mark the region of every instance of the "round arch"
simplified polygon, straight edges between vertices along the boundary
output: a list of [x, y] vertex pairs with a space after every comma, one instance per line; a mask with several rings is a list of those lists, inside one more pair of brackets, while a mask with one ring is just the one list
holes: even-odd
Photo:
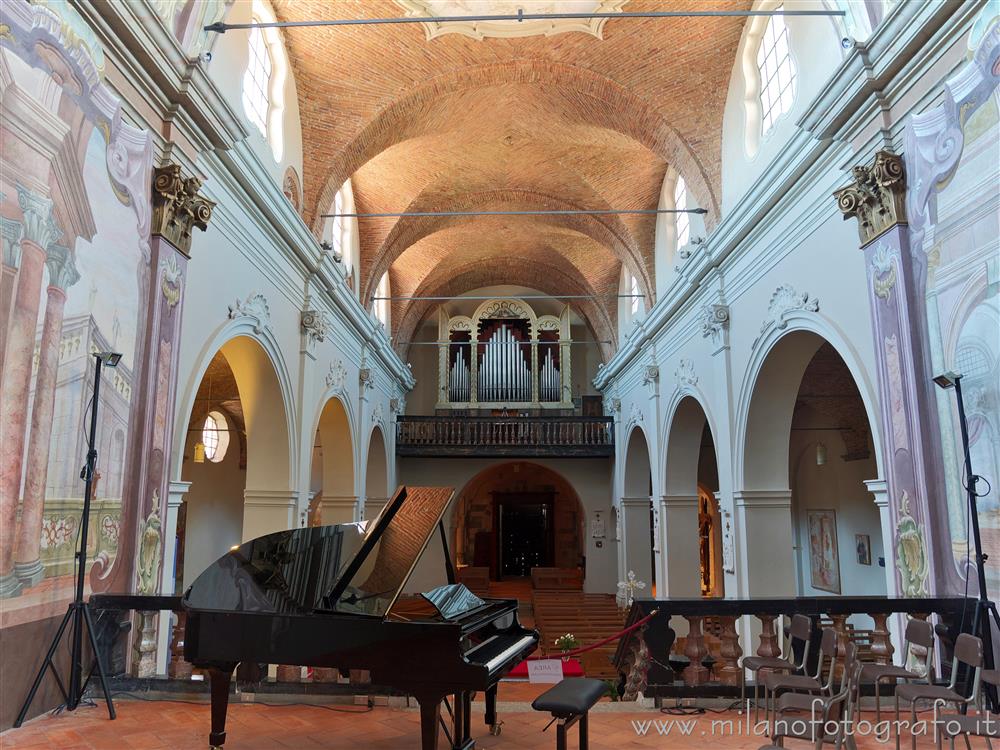
[[[258, 392], [262, 402], [253, 406], [270, 435], [269, 444], [277, 455], [269, 457], [268, 465], [284, 482], [267, 481], [262, 487], [283, 490], [292, 488], [293, 467], [298, 466], [298, 447], [293, 419], [295, 411], [293, 397], [294, 389], [278, 343], [269, 327], [256, 325], [256, 320], [241, 318], [225, 322], [204, 344], [198, 354], [182, 396], [177, 400], [171, 451], [172, 477], [180, 481], [186, 431], [198, 389], [213, 357], [227, 347], [242, 364], [231, 365], [242, 395], [246, 383], [247, 394]], [[248, 487], [250, 482], [250, 423], [248, 419]]]
[[[734, 487], [745, 490], [769, 490], [787, 486], [788, 446], [784, 441], [790, 427], [798, 385], [811, 358], [825, 341], [833, 347], [846, 365], [859, 392], [873, 436], [880, 435], [881, 420], [875, 386], [861, 362], [861, 355], [836, 325], [819, 315], [798, 311], [790, 311], [785, 314], [782, 327], [772, 326], [754, 343], [753, 352], [741, 383], [735, 432], [738, 441], [734, 469]], [[770, 450], [771, 457], [747, 470], [749, 435], [755, 431], [753, 455], [767, 456]], [[885, 476], [881, 440], [872, 439], [879, 479]], [[784, 465], [785, 479], [776, 484], [768, 484], [766, 480], [783, 474], [774, 472], [779, 464]], [[766, 403], [772, 397], [783, 411], [769, 413]]]
[[652, 477], [649, 445], [643, 428], [639, 425], [634, 425], [629, 433], [624, 456], [623, 485], [623, 496], [629, 498], [650, 497]]
[[556, 470], [535, 462], [515, 460], [490, 466], [480, 471], [465, 483], [458, 494], [452, 515], [450, 528], [455, 560], [462, 566], [489, 567], [491, 578], [496, 579], [501, 576], [499, 529], [496, 518], [502, 495], [519, 495], [534, 502], [549, 502], [553, 520], [550, 526], [550, 545], [548, 567], [575, 568], [579, 566], [584, 553], [584, 527], [586, 515], [581, 499], [570, 481]]
[[347, 403], [340, 396], [330, 396], [324, 401], [312, 433], [315, 437], [314, 471], [320, 487], [315, 488], [314, 508], [320, 508], [319, 518], [324, 525], [355, 520], [357, 501], [356, 467], [358, 463], [355, 445], [353, 423]]
[[365, 466], [364, 507], [364, 518], [374, 518], [388, 499], [390, 491], [390, 476], [389, 472], [391, 464], [388, 448], [381, 425], [377, 424], [371, 429], [366, 453]]

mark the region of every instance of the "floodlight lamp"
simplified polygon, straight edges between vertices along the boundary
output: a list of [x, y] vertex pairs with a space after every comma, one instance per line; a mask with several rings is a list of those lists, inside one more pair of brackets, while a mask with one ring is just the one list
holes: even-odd
[[937, 385], [943, 389], [953, 388], [957, 381], [962, 377], [960, 373], [956, 373], [952, 371], [945, 371], [935, 376], [933, 380]]
[[106, 367], [117, 367], [123, 355], [117, 352], [95, 352], [94, 355]]

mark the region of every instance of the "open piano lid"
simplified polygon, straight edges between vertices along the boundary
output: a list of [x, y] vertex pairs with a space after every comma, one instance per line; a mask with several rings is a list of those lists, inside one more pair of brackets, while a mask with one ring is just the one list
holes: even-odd
[[182, 602], [188, 607], [201, 610], [246, 611], [289, 614], [309, 614], [315, 611], [384, 617], [397, 599], [453, 497], [453, 488], [400, 487], [374, 521], [293, 529], [253, 539], [231, 551], [207, 568], [187, 591]]

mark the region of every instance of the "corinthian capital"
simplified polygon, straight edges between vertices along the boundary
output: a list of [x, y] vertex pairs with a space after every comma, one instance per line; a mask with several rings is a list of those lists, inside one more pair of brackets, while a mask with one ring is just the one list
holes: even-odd
[[195, 177], [185, 179], [181, 177], [180, 165], [169, 164], [155, 169], [152, 191], [153, 212], [152, 223], [152, 234], [166, 239], [186, 255], [190, 253], [192, 229], [196, 227], [206, 231], [215, 203], [198, 195], [202, 182]]
[[853, 167], [853, 184], [834, 192], [838, 205], [845, 218], [857, 218], [861, 245], [864, 246], [894, 226], [906, 223], [905, 200], [906, 185], [904, 164], [902, 156], [886, 151], [878, 151], [872, 164]]
[[76, 268], [74, 256], [70, 249], [64, 246], [54, 244], [49, 247], [46, 260], [46, 265], [49, 275], [49, 286], [58, 288], [64, 291], [80, 280], [80, 274]]
[[18, 203], [24, 218], [22, 240], [32, 242], [44, 250], [53, 242], [57, 240], [62, 236], [62, 232], [57, 226], [53, 217], [53, 201], [17, 183]]

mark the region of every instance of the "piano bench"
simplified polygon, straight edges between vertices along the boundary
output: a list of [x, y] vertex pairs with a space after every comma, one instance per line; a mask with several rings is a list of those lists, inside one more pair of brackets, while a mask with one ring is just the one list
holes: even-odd
[[567, 750], [567, 729], [575, 723], [579, 722], [579, 750], [588, 750], [588, 712], [608, 690], [604, 681], [590, 678], [567, 678], [536, 698], [531, 705], [534, 710], [551, 712], [554, 720], [558, 720], [556, 750]]

